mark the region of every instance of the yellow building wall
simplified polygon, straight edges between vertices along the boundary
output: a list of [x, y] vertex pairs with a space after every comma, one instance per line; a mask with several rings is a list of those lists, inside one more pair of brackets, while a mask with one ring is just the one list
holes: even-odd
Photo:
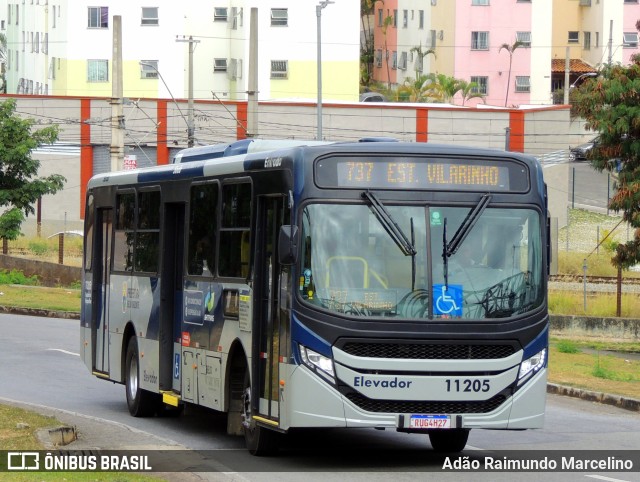
[[[359, 62], [355, 61], [322, 61], [322, 94], [324, 99], [358, 102], [359, 97]], [[296, 98], [308, 100], [317, 98], [317, 63], [313, 61], [289, 61], [288, 67], [289, 71], [288, 79], [270, 79], [270, 95], [271, 99]], [[260, 100], [267, 100], [261, 95]]]
[[[431, 63], [431, 71], [447, 75], [453, 75], [455, 71], [455, 35], [456, 1], [442, 1], [431, 7], [430, 13], [431, 15], [431, 29], [436, 30], [436, 58], [429, 54], [429, 60]], [[442, 32], [444, 38], [440, 39], [440, 31]]]
[[[566, 46], [570, 49], [570, 58], [579, 59], [582, 57], [582, 44], [583, 40], [582, 13], [580, 5], [578, 0], [554, 0], [553, 6], [552, 49], [552, 59], [565, 59], [566, 55]], [[576, 43], [568, 43], [568, 31], [579, 31], [579, 41]]]
[[[56, 79], [52, 82], [53, 88], [52, 95], [85, 96], [112, 97], [112, 67], [111, 60], [109, 60], [109, 82], [87, 82], [87, 60], [78, 60], [60, 59], [60, 69], [56, 71]], [[139, 62], [136, 60], [123, 62], [123, 96], [156, 97], [158, 93], [160, 79], [141, 79]]]

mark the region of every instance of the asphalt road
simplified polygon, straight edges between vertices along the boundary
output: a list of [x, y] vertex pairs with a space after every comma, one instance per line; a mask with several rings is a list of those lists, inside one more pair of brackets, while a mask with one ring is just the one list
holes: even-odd
[[[52, 413], [65, 423], [77, 425], [81, 436], [78, 447], [174, 449], [184, 447], [205, 452], [197, 452], [202, 464], [193, 464], [193, 472], [207, 472], [196, 477], [207, 480], [300, 480], [300, 474], [305, 473], [305, 480], [389, 480], [415, 480], [417, 472], [421, 480], [470, 480], [470, 473], [434, 473], [429, 471], [441, 468], [442, 459], [435, 456], [426, 436], [374, 430], [345, 430], [299, 431], [289, 435], [278, 458], [254, 458], [245, 451], [242, 438], [226, 436], [224, 417], [202, 409], [189, 409], [179, 418], [133, 418], [127, 414], [124, 387], [93, 378], [78, 356], [79, 338], [77, 321], [0, 314], [0, 402], [21, 404], [45, 413]], [[606, 449], [621, 453], [626, 450], [638, 451], [640, 444], [640, 415], [613, 407], [549, 395], [545, 428], [541, 430], [516, 432], [472, 430], [464, 455], [471, 457], [502, 450], [571, 451]], [[544, 473], [545, 480], [640, 480], [640, 473], [616, 473], [591, 471], [583, 473]], [[513, 480], [513, 473], [476, 473], [473, 480]], [[516, 477], [526, 480], [540, 480], [540, 474], [522, 473]], [[185, 474], [178, 474], [175, 480], [187, 480]]]

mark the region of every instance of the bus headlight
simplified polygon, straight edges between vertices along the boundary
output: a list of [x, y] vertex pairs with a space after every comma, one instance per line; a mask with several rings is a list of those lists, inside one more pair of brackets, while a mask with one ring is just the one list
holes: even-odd
[[330, 379], [333, 384], [335, 381], [335, 374], [332, 359], [324, 356], [302, 345], [299, 345], [302, 362], [310, 368], [320, 374]]
[[518, 378], [518, 384], [521, 384], [524, 380], [526, 378], [540, 370], [544, 366], [546, 357], [546, 348], [521, 363]]

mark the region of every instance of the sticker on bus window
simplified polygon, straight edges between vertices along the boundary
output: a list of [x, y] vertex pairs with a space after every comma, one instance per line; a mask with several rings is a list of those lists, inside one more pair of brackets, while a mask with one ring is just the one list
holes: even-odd
[[462, 317], [463, 290], [463, 286], [450, 284], [447, 286], [443, 284], [433, 284], [433, 311], [434, 315], [444, 315], [452, 317]]
[[442, 220], [441, 213], [438, 211], [433, 211], [432, 209], [430, 217], [430, 225], [433, 226], [441, 226], [442, 224]]

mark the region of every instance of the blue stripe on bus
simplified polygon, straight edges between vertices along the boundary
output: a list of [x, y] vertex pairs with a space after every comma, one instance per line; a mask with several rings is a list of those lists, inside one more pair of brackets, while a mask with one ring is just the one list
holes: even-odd
[[[294, 313], [292, 316], [292, 340], [318, 353], [327, 357], [332, 358], [332, 352], [330, 343], [320, 337], [301, 324]], [[294, 350], [295, 356], [299, 365], [301, 360], [298, 360], [297, 350]]]
[[171, 165], [172, 169], [164, 169], [156, 171], [142, 172], [138, 173], [138, 182], [142, 183], [147, 182], [167, 181], [170, 180], [197, 177], [201, 177], [204, 173], [204, 169], [203, 165], [193, 166], [186, 164]]
[[543, 349], [548, 347], [548, 338], [549, 330], [547, 325], [540, 334], [525, 347], [524, 346], [523, 361], [531, 357], [539, 352]]

